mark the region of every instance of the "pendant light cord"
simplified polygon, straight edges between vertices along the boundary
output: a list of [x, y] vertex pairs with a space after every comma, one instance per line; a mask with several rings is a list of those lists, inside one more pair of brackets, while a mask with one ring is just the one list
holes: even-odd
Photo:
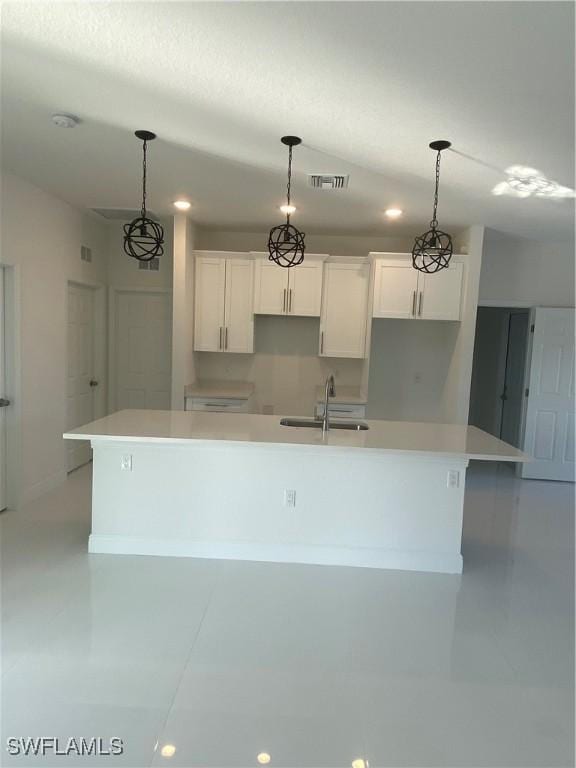
[[[289, 149], [288, 169], [287, 190], [287, 205], [289, 206], [291, 202], [291, 186], [292, 164], [292, 154], [293, 148], [290, 144]], [[290, 222], [290, 213], [287, 213], [287, 224], [291, 223]]]
[[143, 144], [143, 166], [142, 164], [143, 172], [143, 190], [142, 205], [141, 214], [143, 219], [146, 219], [146, 182], [147, 160], [147, 141], [148, 140], [144, 139]]
[[441, 152], [439, 149], [437, 153], [436, 164], [435, 189], [434, 200], [433, 217], [430, 223], [432, 229], [435, 230], [438, 224], [437, 217], [437, 212], [439, 193], [440, 164], [441, 160]]

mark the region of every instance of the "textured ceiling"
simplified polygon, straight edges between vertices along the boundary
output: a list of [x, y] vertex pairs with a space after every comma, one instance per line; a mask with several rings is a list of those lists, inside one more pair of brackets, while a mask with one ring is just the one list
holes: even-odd
[[[141, 145], [131, 134], [137, 128], [153, 129], [160, 137], [150, 148], [150, 206], [159, 213], [172, 213], [171, 201], [182, 195], [192, 200], [191, 216], [203, 225], [261, 230], [282, 218], [276, 208], [284, 198], [286, 153], [278, 138], [287, 132], [302, 135], [305, 144], [294, 151], [294, 200], [299, 210], [294, 222], [305, 231], [393, 234], [417, 230], [430, 219], [434, 157], [426, 145], [435, 138], [449, 138], [457, 151], [444, 154], [439, 219], [444, 228], [478, 224], [527, 237], [565, 239], [573, 232], [573, 200], [494, 197], [490, 191], [504, 176], [499, 170], [514, 164], [533, 166], [565, 186], [574, 187], [574, 5], [568, 2], [365, 2], [99, 3], [4, 3], [2, 9], [2, 165], [79, 207], [138, 208]], [[349, 173], [351, 186], [344, 192], [322, 192], [306, 188], [306, 172]], [[54, 111], [72, 112], [83, 120], [75, 130], [57, 129], [49, 119]], [[405, 216], [397, 222], [386, 221], [381, 212], [392, 205], [405, 209]]]

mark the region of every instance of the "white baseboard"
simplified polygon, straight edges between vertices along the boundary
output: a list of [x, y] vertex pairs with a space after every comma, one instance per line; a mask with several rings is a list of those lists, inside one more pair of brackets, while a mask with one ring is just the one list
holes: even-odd
[[89, 553], [96, 553], [201, 558], [216, 559], [345, 566], [458, 574], [462, 573], [463, 562], [461, 554], [399, 551], [381, 549], [325, 547], [294, 545], [281, 545], [238, 542], [205, 542], [138, 538], [134, 537], [98, 535], [92, 534], [89, 539]]
[[53, 490], [63, 483], [66, 479], [68, 473], [64, 470], [62, 470], [28, 487], [21, 490], [18, 499], [18, 506], [30, 503], [38, 499], [44, 494]]

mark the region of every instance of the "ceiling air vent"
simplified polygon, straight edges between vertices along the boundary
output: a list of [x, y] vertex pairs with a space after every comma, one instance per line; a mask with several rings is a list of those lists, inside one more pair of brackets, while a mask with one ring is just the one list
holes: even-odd
[[349, 175], [331, 174], [308, 174], [309, 185], [314, 188], [325, 190], [339, 190], [348, 188], [349, 179]]
[[141, 270], [159, 271], [159, 258], [153, 258], [146, 261], [138, 261], [138, 269]]

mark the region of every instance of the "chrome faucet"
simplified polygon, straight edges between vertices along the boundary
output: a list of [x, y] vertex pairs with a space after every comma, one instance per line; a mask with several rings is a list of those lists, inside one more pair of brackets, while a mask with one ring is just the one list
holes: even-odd
[[334, 377], [332, 374], [327, 377], [325, 385], [325, 393], [324, 410], [322, 422], [322, 432], [323, 434], [329, 431], [329, 397], [334, 397], [336, 393]]

